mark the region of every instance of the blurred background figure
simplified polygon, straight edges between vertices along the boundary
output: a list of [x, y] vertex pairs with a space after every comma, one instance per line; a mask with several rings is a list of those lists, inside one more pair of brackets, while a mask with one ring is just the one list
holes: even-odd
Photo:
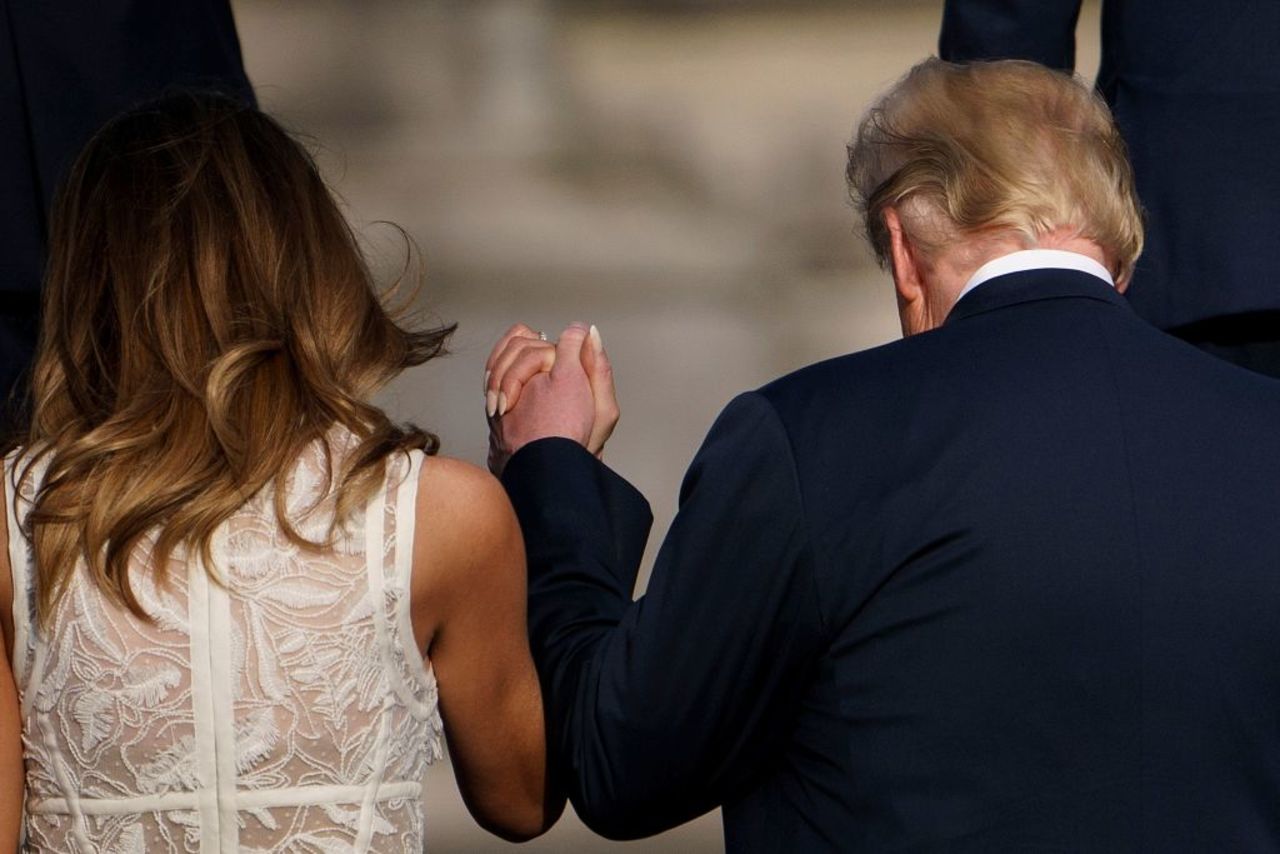
[[[1225, 6], [1209, 0], [1128, 0], [1106, 4], [1101, 23], [1102, 57], [1097, 83], [1125, 135], [1147, 219], [1147, 243], [1128, 295], [1136, 311], [1152, 323], [1216, 355], [1260, 372], [1280, 377], [1280, 242], [1273, 236], [1280, 223], [1280, 161], [1271, 142], [1280, 134], [1280, 67], [1275, 60], [1275, 46], [1280, 39], [1280, 4], [1257, 2]], [[947, 0], [940, 40], [940, 56], [950, 60], [1026, 58], [1057, 68], [1075, 69], [1076, 24], [1082, 0]]]
[[0, 0], [0, 248], [0, 402], [5, 402], [30, 364], [34, 345], [39, 287], [45, 249], [47, 217], [55, 190], [78, 151], [99, 126], [126, 107], [159, 94], [171, 84], [189, 84], [215, 88], [254, 104], [253, 94], [245, 74], [228, 0], [96, 0], [90, 4], [73, 0]]
[[[404, 257], [398, 234], [374, 223], [389, 219], [407, 228], [425, 254], [424, 308], [459, 324], [448, 358], [405, 373], [380, 400], [391, 415], [414, 420], [442, 436], [443, 452], [483, 465], [487, 450], [479, 372], [493, 342], [517, 318], [552, 332], [579, 318], [600, 324], [615, 368], [625, 411], [605, 458], [655, 502], [654, 545], [668, 526], [681, 477], [712, 420], [734, 394], [810, 362], [899, 338], [892, 285], [864, 248], [844, 185], [845, 148], [860, 114], [878, 93], [936, 47], [943, 0], [402, 0], [235, 0], [233, 5], [248, 72], [265, 109], [319, 142], [318, 158], [384, 273], [398, 273]], [[530, 852], [717, 852], [723, 850], [720, 819], [714, 814], [651, 840], [616, 845], [590, 835], [571, 817], [519, 850]], [[445, 765], [429, 771], [426, 816], [432, 853], [512, 851], [483, 833], [467, 815]], [[1081, 16], [1080, 72], [1096, 67], [1097, 4], [1087, 2]]]

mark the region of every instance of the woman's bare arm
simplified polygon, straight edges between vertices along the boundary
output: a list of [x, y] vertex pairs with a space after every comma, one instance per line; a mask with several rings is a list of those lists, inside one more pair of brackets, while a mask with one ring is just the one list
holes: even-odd
[[[0, 851], [16, 851], [21, 827], [24, 790], [24, 771], [21, 741], [21, 721], [18, 695], [10, 663], [9, 650], [12, 644], [13, 631], [11, 622], [13, 589], [8, 547], [7, 522], [0, 521], [0, 610], [0, 670]], [[7, 519], [4, 491], [0, 489], [0, 520]]]
[[417, 500], [412, 599], [415, 634], [420, 648], [427, 648], [439, 685], [441, 709], [459, 788], [470, 811], [481, 826], [508, 839], [527, 839], [542, 833], [555, 822], [563, 808], [564, 796], [548, 790], [543, 707], [527, 640], [525, 554], [519, 526], [500, 483], [478, 468], [446, 458], [428, 458], [423, 467]]

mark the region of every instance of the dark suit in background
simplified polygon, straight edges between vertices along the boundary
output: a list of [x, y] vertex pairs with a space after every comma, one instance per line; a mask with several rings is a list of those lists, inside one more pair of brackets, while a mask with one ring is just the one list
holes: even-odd
[[253, 102], [253, 93], [244, 71], [233, 18], [226, 0], [0, 0], [0, 247], [0, 401], [30, 364], [34, 339], [48, 215], [53, 195], [63, 174], [93, 132], [111, 116], [174, 85], [211, 86]]
[[650, 518], [642, 496], [573, 441], [545, 438], [516, 452], [503, 476], [525, 533], [530, 567], [530, 628], [549, 716], [550, 755], [579, 812], [594, 829], [619, 838], [652, 834], [722, 804], [729, 852], [899, 851], [1280, 852], [1280, 433], [1280, 383], [1215, 360], [1143, 323], [1106, 283], [1082, 272], [1037, 270], [996, 277], [962, 298], [942, 328], [880, 348], [818, 364], [738, 398], [724, 411], [692, 465], [645, 597], [630, 598]]
[[[1207, 0], [1110, 0], [1102, 5], [1102, 57], [1097, 83], [1127, 141], [1141, 199], [1147, 214], [1147, 243], [1128, 294], [1136, 311], [1152, 323], [1223, 357], [1280, 377], [1280, 153], [1275, 142], [1280, 136], [1280, 3], [1258, 0], [1224, 3]], [[940, 40], [940, 56], [950, 61], [1025, 57], [1055, 68], [1075, 69], [1075, 28], [1081, 0], [946, 0]]]

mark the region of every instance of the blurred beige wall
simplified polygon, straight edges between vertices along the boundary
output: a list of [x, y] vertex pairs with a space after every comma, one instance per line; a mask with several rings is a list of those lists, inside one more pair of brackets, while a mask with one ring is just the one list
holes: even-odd
[[[483, 466], [482, 364], [493, 341], [516, 319], [553, 333], [575, 318], [599, 324], [615, 364], [624, 414], [606, 460], [650, 497], [656, 515], [651, 555], [669, 523], [682, 473], [715, 415], [734, 394], [813, 361], [883, 343], [898, 336], [891, 285], [863, 248], [842, 182], [844, 146], [859, 115], [874, 95], [935, 48], [940, 0], [821, 3], [702, 2], [700, 12], [681, 11], [681, 2], [557, 3], [539, 0], [237, 0], [235, 8], [247, 65], [264, 107], [315, 142], [323, 168], [380, 268], [393, 274], [403, 257], [397, 235], [376, 220], [400, 223], [424, 250], [426, 279], [421, 305], [439, 318], [460, 323], [451, 356], [405, 374], [383, 397], [391, 413], [439, 432], [446, 452]], [[722, 851], [719, 817], [711, 815], [649, 841], [619, 845], [596, 839], [570, 817], [526, 851]], [[446, 766], [430, 774], [427, 799], [429, 849], [435, 852], [499, 851], [509, 847], [479, 830], [466, 814]], [[1081, 71], [1091, 76], [1097, 64], [1097, 4], [1087, 5], [1081, 24]]]

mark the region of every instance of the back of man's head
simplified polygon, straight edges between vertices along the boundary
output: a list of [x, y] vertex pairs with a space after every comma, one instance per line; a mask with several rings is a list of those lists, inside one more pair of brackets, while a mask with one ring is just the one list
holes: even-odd
[[889, 260], [890, 239], [884, 216], [886, 209], [895, 208], [912, 243], [923, 251], [1016, 236], [1025, 248], [1034, 248], [1046, 235], [1069, 233], [1092, 241], [1102, 248], [1117, 283], [1127, 282], [1144, 241], [1141, 214], [1123, 141], [1107, 108], [1094, 91], [1078, 79], [1029, 62], [1011, 60], [965, 64], [929, 59], [915, 66], [867, 112], [849, 149], [847, 177], [852, 195], [865, 220], [867, 235], [882, 266]]

